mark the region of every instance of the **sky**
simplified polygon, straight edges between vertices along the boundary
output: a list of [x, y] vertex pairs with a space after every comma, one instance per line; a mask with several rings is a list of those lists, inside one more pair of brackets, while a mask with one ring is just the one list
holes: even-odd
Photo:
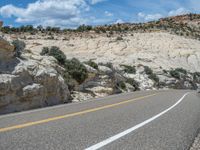
[[129, 22], [131, 23], [140, 22], [145, 22], [159, 19], [159, 18], [178, 15], [189, 13], [200, 13], [200, 0], [0, 0], [0, 20], [4, 21], [4, 26], [18, 26], [30, 24], [34, 26], [42, 25], [43, 26], [54, 26], [64, 28], [75, 28], [80, 25], [84, 24], [91, 25], [98, 25]]

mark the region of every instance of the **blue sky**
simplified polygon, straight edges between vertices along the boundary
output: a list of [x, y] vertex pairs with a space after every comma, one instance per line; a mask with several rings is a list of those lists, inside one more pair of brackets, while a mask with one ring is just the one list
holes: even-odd
[[0, 20], [4, 20], [4, 25], [17, 26], [31, 24], [35, 26], [39, 25], [48, 26], [71, 27], [76, 27], [82, 24], [99, 25], [103, 24], [107, 24], [127, 22], [144, 22], [158, 19], [162, 17], [172, 16], [177, 15], [188, 13], [190, 12], [195, 13], [200, 13], [200, 0], [4, 0], [0, 2]]

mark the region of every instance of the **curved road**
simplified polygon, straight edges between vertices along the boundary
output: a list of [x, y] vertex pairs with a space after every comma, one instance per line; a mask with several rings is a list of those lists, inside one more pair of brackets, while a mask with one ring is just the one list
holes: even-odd
[[195, 137], [200, 126], [200, 95], [194, 91], [174, 90], [169, 91], [146, 91], [116, 95], [81, 103], [68, 104], [18, 113], [9, 114], [0, 116], [0, 150], [78, 150], [82, 149], [91, 150], [99, 149], [114, 150], [187, 150], [191, 145]]

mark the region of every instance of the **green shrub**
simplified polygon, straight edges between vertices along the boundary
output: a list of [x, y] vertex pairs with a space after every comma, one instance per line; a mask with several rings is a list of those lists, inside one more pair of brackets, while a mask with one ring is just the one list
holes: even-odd
[[173, 77], [177, 79], [181, 79], [182, 74], [183, 75], [186, 75], [187, 73], [187, 71], [185, 69], [181, 68], [177, 68], [175, 69], [170, 71], [170, 75]]
[[139, 90], [139, 83], [133, 79], [129, 78], [128, 78], [126, 82], [133, 86], [134, 88], [135, 86], [135, 90]]
[[49, 48], [47, 47], [43, 47], [43, 48], [40, 54], [40, 55], [44, 56], [42, 55], [48, 55], [49, 53]]
[[120, 81], [116, 83], [116, 87], [124, 90], [126, 89], [126, 86], [124, 82], [122, 81]]
[[99, 65], [109, 67], [107, 68], [113, 69], [113, 64], [109, 62], [105, 63], [99, 63]]
[[86, 64], [92, 67], [93, 67], [93, 68], [98, 70], [98, 66], [94, 61], [90, 60], [84, 63], [86, 63]]
[[81, 83], [88, 77], [88, 73], [86, 68], [80, 61], [75, 58], [74, 58], [70, 60], [66, 60], [65, 65], [66, 72], [68, 72], [70, 76], [74, 79], [79, 83]]
[[63, 76], [64, 79], [66, 84], [68, 85], [68, 89], [71, 91], [75, 90], [76, 85], [78, 85], [77, 81], [71, 77], [71, 76], [66, 70]]
[[147, 66], [144, 66], [144, 70], [147, 75], [149, 75], [153, 74], [153, 73], [152, 69]]
[[180, 73], [176, 70], [171, 70], [170, 73], [171, 76], [177, 79], [180, 79]]
[[200, 72], [197, 72], [193, 73], [193, 80], [198, 81], [200, 81]]
[[151, 79], [158, 83], [159, 81], [159, 79], [156, 74], [152, 73], [154, 74], [150, 74], [149, 77], [148, 75], [149, 79]]
[[124, 39], [121, 37], [117, 37], [116, 40], [119, 41]]
[[175, 71], [185, 74], [187, 74], [187, 71], [185, 69], [181, 68], [176, 68]]
[[127, 73], [133, 74], [137, 73], [136, 72], [135, 66], [122, 65], [120, 66], [124, 67], [123, 71]]
[[66, 60], [66, 56], [65, 55], [58, 47], [54, 46], [52, 46], [49, 51], [49, 56], [54, 56], [52, 57], [56, 58], [59, 63], [59, 64], [64, 65], [65, 65]]
[[113, 64], [109, 62], [105, 64], [105, 66], [111, 69], [113, 69]]
[[15, 52], [14, 56], [17, 57], [21, 57], [21, 55], [24, 50], [26, 46], [26, 44], [22, 41], [18, 40], [14, 40], [12, 43], [14, 46], [14, 52]]
[[88, 25], [83, 25], [85, 24], [81, 25], [77, 28], [77, 31], [81, 32], [88, 31], [92, 30], [93, 29], [92, 26]]
[[168, 71], [167, 70], [163, 70], [163, 73], [168, 74]]

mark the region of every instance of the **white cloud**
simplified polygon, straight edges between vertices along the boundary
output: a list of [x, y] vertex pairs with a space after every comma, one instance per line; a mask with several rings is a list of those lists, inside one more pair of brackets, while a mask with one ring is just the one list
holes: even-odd
[[189, 13], [189, 11], [184, 8], [178, 8], [180, 9], [170, 11], [168, 14], [168, 16], [174, 16], [181, 15]]
[[86, 20], [82, 19], [83, 17], [81, 16], [82, 12], [85, 12], [89, 10], [89, 7], [85, 1], [86, 0], [37, 0], [36, 2], [32, 3], [31, 3], [25, 8], [18, 7], [11, 5], [6, 5], [2, 7], [0, 7], [0, 14], [5, 17], [10, 17], [12, 16], [16, 17], [16, 22], [24, 23], [28, 23], [39, 24], [46, 26], [50, 25], [53, 26], [73, 26], [85, 23]]
[[148, 21], [157, 20], [163, 17], [175, 16], [180, 15], [186, 14], [190, 12], [186, 9], [181, 7], [181, 8], [176, 9], [178, 10], [172, 10], [165, 15], [159, 13], [151, 14], [146, 14], [142, 12], [141, 12], [137, 14], [139, 21]]
[[116, 24], [120, 23], [120, 24], [125, 22], [121, 19], [119, 19], [115, 21], [114, 24]]
[[158, 13], [154, 14], [146, 14], [141, 12], [137, 14], [139, 15], [138, 16], [139, 20], [148, 21], [156, 20], [162, 18], [163, 16], [163, 15]]
[[113, 14], [107, 11], [104, 12], [106, 16], [110, 17], [114, 15]]
[[90, 0], [91, 4], [94, 5], [101, 2], [105, 1], [107, 0]]

